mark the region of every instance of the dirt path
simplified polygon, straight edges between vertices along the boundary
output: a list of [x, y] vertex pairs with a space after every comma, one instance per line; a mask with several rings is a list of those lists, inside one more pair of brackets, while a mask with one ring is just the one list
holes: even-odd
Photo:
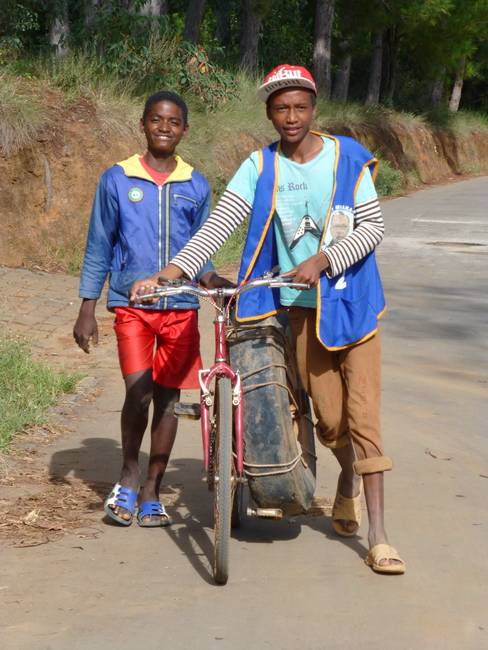
[[[359, 649], [488, 649], [488, 560], [486, 551], [488, 470], [486, 422], [488, 328], [487, 324], [488, 184], [484, 177], [389, 201], [383, 207], [389, 235], [377, 251], [389, 307], [382, 326], [384, 357], [383, 426], [387, 451], [396, 467], [386, 478], [387, 526], [391, 540], [407, 562], [407, 573], [401, 577], [378, 576], [364, 565], [367, 525], [352, 539], [337, 538], [332, 529], [327, 508], [279, 522], [247, 520], [231, 541], [231, 578], [225, 588], [212, 582], [212, 502], [201, 481], [201, 454], [198, 423], [182, 422], [162, 497], [174, 520], [170, 529], [144, 530], [135, 525], [123, 530], [103, 518], [102, 502], [119, 473], [120, 455], [118, 423], [122, 393], [109, 317], [102, 318], [100, 346], [89, 358], [72, 346], [70, 332], [76, 313], [76, 279], [0, 267], [0, 284], [8, 297], [1, 312], [12, 328], [34, 333], [38, 353], [88, 373], [83, 396], [61, 408], [60, 423], [70, 434], [24, 436], [25, 461], [10, 466], [10, 474], [0, 482], [2, 522], [0, 548], [2, 619], [0, 625], [0, 642], [9, 649], [62, 650], [165, 648], [180, 650], [227, 648], [341, 650], [350, 644]], [[317, 500], [326, 507], [334, 495], [338, 469], [330, 454], [319, 447]], [[201, 315], [203, 353], [208, 363], [212, 350], [211, 330], [207, 327], [209, 312], [205, 306]], [[144, 447], [141, 460], [144, 467], [147, 451]]]

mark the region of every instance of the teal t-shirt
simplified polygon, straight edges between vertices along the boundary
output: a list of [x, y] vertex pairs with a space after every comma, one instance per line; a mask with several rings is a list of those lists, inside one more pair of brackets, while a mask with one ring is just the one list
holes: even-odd
[[[332, 197], [336, 154], [334, 140], [322, 137], [324, 145], [321, 152], [313, 159], [301, 165], [285, 157], [280, 150], [278, 165], [278, 184], [273, 221], [277, 240], [278, 258], [282, 273], [287, 272], [319, 251], [321, 238]], [[241, 166], [227, 187], [252, 205], [258, 178], [259, 160], [258, 152], [254, 152]], [[280, 301], [285, 306], [293, 306], [316, 307], [317, 299], [316, 288], [303, 292], [292, 289], [285, 288], [281, 290]], [[377, 197], [370, 173], [364, 173], [356, 195], [357, 204]], [[346, 218], [347, 235], [352, 231], [354, 224]]]

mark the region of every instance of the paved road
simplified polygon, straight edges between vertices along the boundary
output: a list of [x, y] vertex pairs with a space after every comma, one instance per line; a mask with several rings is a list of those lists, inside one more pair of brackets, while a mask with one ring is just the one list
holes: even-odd
[[[166, 499], [175, 521], [171, 529], [144, 530], [134, 525], [126, 529], [102, 524], [100, 509], [93, 514], [94, 536], [68, 535], [51, 544], [29, 548], [0, 547], [2, 617], [0, 635], [4, 648], [37, 650], [146, 649], [206, 649], [341, 650], [349, 646], [361, 649], [415, 650], [488, 648], [488, 580], [487, 535], [488, 451], [486, 427], [487, 380], [488, 184], [486, 176], [405, 196], [383, 204], [388, 236], [377, 251], [389, 307], [382, 326], [384, 354], [383, 424], [387, 453], [395, 459], [395, 469], [386, 476], [387, 526], [391, 540], [408, 564], [405, 576], [378, 576], [364, 565], [366, 524], [354, 539], [337, 538], [327, 516], [296, 518], [275, 523], [247, 520], [232, 541], [231, 579], [226, 587], [215, 586], [212, 579], [212, 516], [210, 500], [201, 483], [201, 454], [198, 428], [192, 422], [181, 427], [167, 479]], [[25, 328], [36, 340], [36, 350], [53, 359], [62, 356], [73, 368], [80, 367], [94, 377], [103, 392], [88, 405], [72, 406], [72, 434], [57, 440], [45, 459], [46, 472], [89, 481], [115, 482], [119, 472], [118, 419], [122, 395], [108, 318], [102, 319], [101, 346], [88, 358], [71, 348], [62, 355], [76, 311], [76, 283], [72, 278], [0, 268], [3, 295], [18, 294], [3, 304], [3, 316], [13, 330]], [[333, 499], [338, 471], [332, 456], [322, 447], [319, 451], [317, 496]], [[204, 326], [204, 352], [208, 361], [212, 348], [211, 331]], [[201, 324], [208, 323], [208, 310], [203, 309]], [[17, 496], [12, 483], [8, 496]]]

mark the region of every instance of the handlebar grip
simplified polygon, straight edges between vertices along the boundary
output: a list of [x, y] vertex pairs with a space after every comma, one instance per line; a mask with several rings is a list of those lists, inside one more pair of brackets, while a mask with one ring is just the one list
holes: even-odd
[[177, 278], [172, 280], [163, 276], [159, 276], [161, 277], [158, 277], [158, 282], [160, 282], [163, 286], [165, 282], [168, 286], [177, 287], [184, 285], [185, 281], [183, 278]]
[[279, 280], [285, 283], [289, 283], [293, 282], [295, 275], [290, 275], [288, 276], [279, 276]]

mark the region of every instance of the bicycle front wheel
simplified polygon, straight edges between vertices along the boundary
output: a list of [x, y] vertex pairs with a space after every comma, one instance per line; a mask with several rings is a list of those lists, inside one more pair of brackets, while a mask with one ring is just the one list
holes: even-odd
[[223, 584], [227, 583], [229, 572], [229, 553], [231, 526], [233, 498], [235, 479], [233, 475], [232, 448], [233, 419], [232, 390], [230, 378], [221, 378], [217, 383], [216, 392], [217, 412], [215, 432], [214, 459], [214, 577], [217, 583]]

